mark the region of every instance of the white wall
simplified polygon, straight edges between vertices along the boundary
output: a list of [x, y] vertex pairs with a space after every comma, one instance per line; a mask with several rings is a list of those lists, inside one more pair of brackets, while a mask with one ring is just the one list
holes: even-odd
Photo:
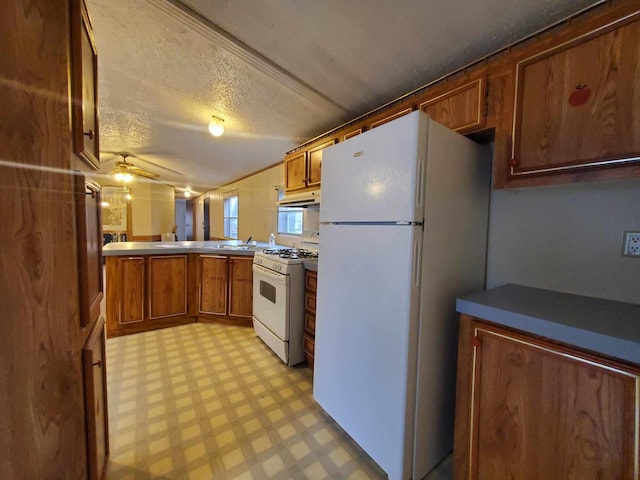
[[139, 179], [136, 179], [130, 186], [132, 198], [131, 203], [131, 212], [132, 236], [144, 236], [159, 235], [166, 232], [170, 232], [175, 222], [175, 199], [174, 188], [170, 186], [156, 182]]
[[621, 257], [624, 230], [640, 230], [640, 183], [637, 179], [493, 191], [491, 200], [487, 281], [487, 289], [510, 282], [529, 286], [640, 304], [640, 258]]

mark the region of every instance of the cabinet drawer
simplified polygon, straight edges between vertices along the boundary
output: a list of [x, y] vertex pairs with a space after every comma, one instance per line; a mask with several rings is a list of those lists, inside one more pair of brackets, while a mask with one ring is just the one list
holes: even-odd
[[314, 314], [307, 311], [305, 313], [305, 332], [313, 337], [315, 336], [315, 328], [316, 318]]
[[317, 291], [317, 272], [307, 271], [306, 270], [305, 287], [308, 292], [310, 290], [314, 292]]
[[313, 338], [305, 334], [303, 338], [303, 349], [305, 353], [313, 357], [314, 356], [315, 342]]
[[305, 295], [305, 310], [315, 315], [316, 309], [316, 297], [315, 293], [311, 292], [306, 292]]

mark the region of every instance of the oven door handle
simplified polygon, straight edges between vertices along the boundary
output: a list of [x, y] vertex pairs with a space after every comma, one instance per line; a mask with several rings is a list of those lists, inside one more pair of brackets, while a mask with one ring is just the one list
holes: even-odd
[[287, 278], [286, 274], [279, 273], [258, 265], [253, 264], [253, 271], [262, 275], [266, 276], [275, 281], [282, 284], [286, 284]]

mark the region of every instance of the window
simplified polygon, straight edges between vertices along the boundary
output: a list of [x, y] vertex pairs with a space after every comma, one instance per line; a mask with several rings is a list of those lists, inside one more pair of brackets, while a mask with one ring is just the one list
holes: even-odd
[[229, 196], [223, 199], [224, 219], [224, 238], [238, 239], [238, 196], [236, 195]]
[[304, 209], [300, 207], [278, 207], [278, 234], [286, 234], [301, 235], [303, 228], [303, 215]]

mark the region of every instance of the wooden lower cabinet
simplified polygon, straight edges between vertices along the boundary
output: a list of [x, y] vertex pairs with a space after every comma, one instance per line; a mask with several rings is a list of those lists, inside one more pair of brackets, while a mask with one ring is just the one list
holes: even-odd
[[473, 317], [462, 315], [459, 345], [455, 444], [454, 453], [455, 479], [491, 480], [512, 478], [522, 480], [577, 479], [638, 479], [638, 457], [640, 453], [638, 431], [640, 368], [624, 364], [519, 332], [491, 325]]
[[249, 324], [252, 317], [253, 291], [253, 257], [247, 256], [200, 255], [199, 301], [199, 319], [214, 318], [225, 319]]
[[84, 377], [86, 415], [87, 433], [88, 479], [93, 480], [104, 478], [109, 452], [108, 417], [106, 366], [105, 331], [105, 318], [100, 317], [90, 335], [82, 352]]
[[226, 315], [227, 310], [228, 270], [227, 257], [219, 255], [200, 255], [200, 266], [199, 313], [219, 315]]
[[252, 315], [253, 291], [253, 273], [252, 269], [253, 261], [253, 257], [229, 257], [229, 315], [233, 317], [241, 317], [251, 319]]
[[197, 301], [195, 255], [172, 255], [106, 256], [106, 298], [107, 336], [111, 337], [189, 323], [197, 320]]
[[187, 255], [178, 255], [174, 256], [152, 256], [148, 258], [148, 279], [149, 319], [155, 319], [187, 315], [188, 310], [187, 295]]
[[312, 271], [307, 270], [305, 273], [305, 320], [304, 325], [303, 348], [307, 363], [312, 369], [314, 364], [315, 336], [316, 304], [317, 282], [317, 273]]

